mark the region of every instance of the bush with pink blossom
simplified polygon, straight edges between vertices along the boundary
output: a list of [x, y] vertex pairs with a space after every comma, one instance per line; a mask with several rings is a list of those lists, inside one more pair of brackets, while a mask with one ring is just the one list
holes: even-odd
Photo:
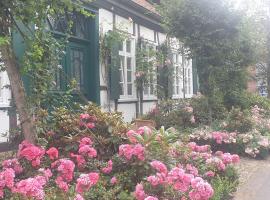
[[[226, 172], [233, 169], [233, 165], [239, 161], [239, 156], [217, 151], [214, 155], [211, 151], [210, 146], [201, 146], [195, 143], [182, 143], [177, 136], [178, 133], [173, 129], [166, 130], [162, 128], [158, 131], [152, 130], [147, 127], [144, 127], [130, 134], [130, 130], [123, 139], [127, 141], [118, 147], [117, 153], [110, 157], [110, 159], [100, 157], [96, 138], [82, 137], [77, 141], [77, 147], [67, 152], [59, 151], [59, 149], [48, 144], [48, 148], [30, 144], [25, 141], [20, 145], [18, 156], [19, 157], [3, 161], [3, 168], [0, 174], [0, 198], [9, 199], [31, 198], [36, 200], [51, 199], [68, 199], [81, 200], [86, 199], [90, 200], [99, 199], [140, 200], [174, 199], [207, 200], [213, 197], [215, 189], [211, 183], [218, 177], [227, 177]], [[230, 178], [233, 183], [238, 179], [235, 175]], [[81, 151], [83, 147], [87, 147], [88, 151]], [[37, 160], [38, 165], [32, 165]], [[94, 157], [92, 152], [96, 152]]]

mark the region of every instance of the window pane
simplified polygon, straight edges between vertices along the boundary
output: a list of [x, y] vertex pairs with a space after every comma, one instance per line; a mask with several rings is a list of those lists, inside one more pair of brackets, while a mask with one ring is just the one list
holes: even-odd
[[124, 90], [123, 83], [120, 83], [120, 95], [124, 95]]
[[119, 47], [119, 51], [123, 51], [123, 42], [121, 42]]
[[120, 75], [120, 82], [124, 82], [124, 57], [122, 56], [120, 56], [120, 69], [119, 67]]
[[128, 95], [132, 95], [132, 84], [131, 83], [127, 85], [128, 87]]
[[82, 50], [80, 49], [71, 49], [70, 53], [71, 57], [71, 65], [72, 79], [73, 77], [76, 81], [78, 85], [78, 87], [81, 87], [83, 84], [83, 73], [84, 59], [84, 55]]
[[131, 69], [131, 57], [127, 57], [127, 69]]
[[176, 63], [176, 54], [173, 54], [173, 62]]
[[146, 87], [144, 89], [144, 94], [147, 95], [149, 94], [149, 89], [150, 88]]
[[130, 53], [131, 51], [131, 42], [132, 41], [128, 40], [126, 42], [126, 52]]
[[127, 71], [127, 82], [132, 82], [132, 71]]

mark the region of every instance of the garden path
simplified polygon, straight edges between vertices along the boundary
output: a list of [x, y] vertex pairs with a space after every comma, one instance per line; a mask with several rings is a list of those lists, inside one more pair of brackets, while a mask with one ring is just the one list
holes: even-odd
[[237, 167], [240, 174], [240, 184], [234, 196], [235, 196], [234, 200], [270, 200], [270, 157], [269, 157], [265, 160], [257, 160], [245, 158], [241, 158], [241, 161], [238, 167]]

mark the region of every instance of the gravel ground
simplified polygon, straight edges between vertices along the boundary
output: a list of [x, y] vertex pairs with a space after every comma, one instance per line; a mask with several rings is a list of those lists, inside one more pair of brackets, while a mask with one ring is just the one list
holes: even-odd
[[240, 175], [240, 183], [238, 188], [234, 196], [234, 200], [270, 200], [270, 157], [269, 157], [265, 160], [258, 160], [245, 158], [241, 158], [241, 162], [240, 163], [237, 167], [238, 170]]

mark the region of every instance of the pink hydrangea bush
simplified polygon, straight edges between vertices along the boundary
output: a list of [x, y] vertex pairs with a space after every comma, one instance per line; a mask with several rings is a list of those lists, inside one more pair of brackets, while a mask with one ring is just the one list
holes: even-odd
[[[18, 158], [10, 159], [3, 161], [0, 176], [0, 198], [5, 199], [5, 191], [9, 191], [12, 195], [18, 195], [24, 198], [31, 198], [39, 200], [43, 200], [50, 195], [55, 195], [62, 199], [85, 200], [103, 199], [105, 195], [111, 195], [110, 198], [115, 199], [119, 194], [140, 200], [146, 200], [171, 199], [175, 197], [182, 200], [208, 200], [214, 195], [214, 189], [211, 185], [211, 181], [217, 176], [224, 176], [226, 169], [240, 161], [239, 157], [228, 153], [218, 152], [213, 154], [209, 145], [199, 145], [194, 142], [186, 144], [178, 141], [176, 131], [172, 129], [167, 131], [163, 129], [156, 131], [152, 130], [147, 127], [143, 127], [135, 131], [130, 131], [126, 135], [128, 138], [127, 142], [119, 145], [118, 151], [114, 156], [103, 158], [99, 156], [99, 151], [93, 138], [87, 137], [83, 137], [78, 141], [74, 148], [65, 153], [64, 149], [54, 147], [49, 144], [49, 148], [45, 149], [29, 143], [25, 141], [19, 146]], [[89, 119], [88, 115], [82, 115], [82, 120]]]

